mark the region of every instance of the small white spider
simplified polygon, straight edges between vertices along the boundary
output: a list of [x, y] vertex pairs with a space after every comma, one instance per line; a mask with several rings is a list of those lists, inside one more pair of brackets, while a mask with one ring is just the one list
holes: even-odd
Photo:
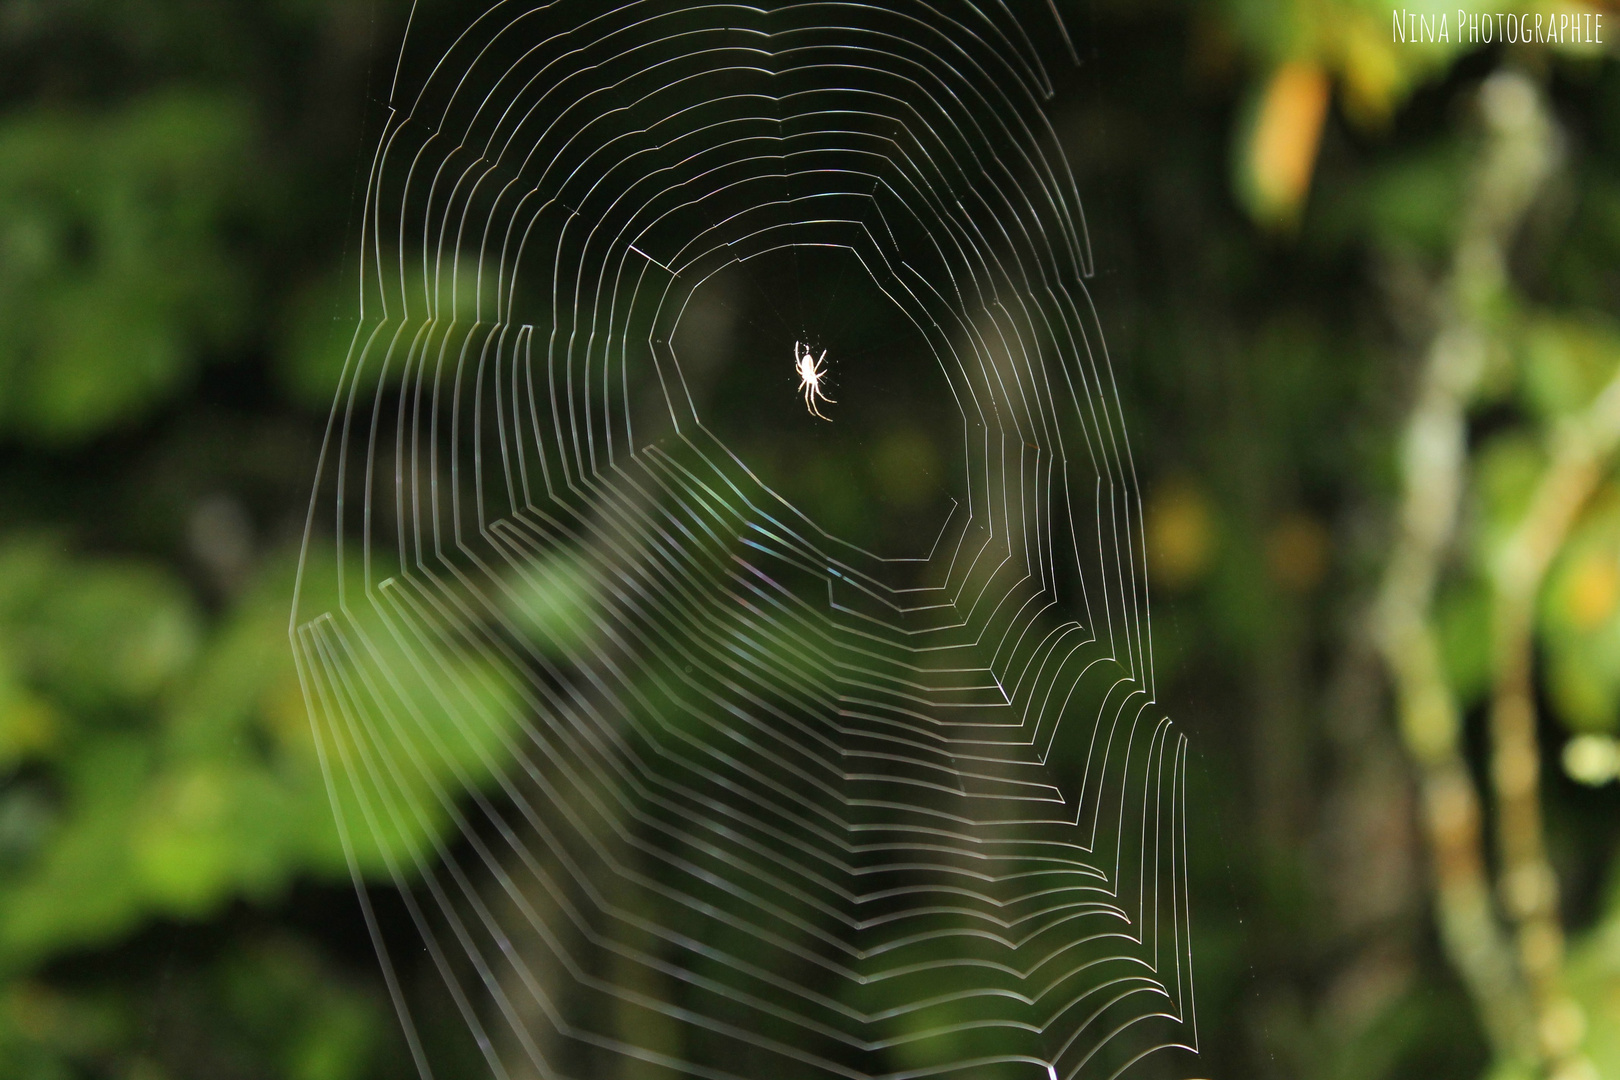
[[821, 419], [831, 421], [820, 412], [816, 405], [817, 399], [829, 403], [836, 403], [835, 399], [826, 396], [821, 387], [821, 383], [826, 373], [823, 365], [826, 354], [825, 349], [819, 358], [814, 357], [811, 349], [799, 342], [795, 342], [795, 370], [800, 379], [799, 390], [803, 393], [807, 410], [813, 415]]

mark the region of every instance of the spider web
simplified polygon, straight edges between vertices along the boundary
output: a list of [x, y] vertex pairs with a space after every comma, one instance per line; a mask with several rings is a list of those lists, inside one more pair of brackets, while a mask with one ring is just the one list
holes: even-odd
[[[291, 634], [335, 810], [368, 920], [367, 878], [390, 877], [493, 1077], [1059, 1077], [1184, 1074], [1196, 1049], [1184, 849], [1187, 740], [1155, 709], [1138, 497], [1106, 355], [1087, 293], [1089, 246], [1072, 177], [1045, 113], [1049, 63], [1074, 62], [1055, 8], [1020, 21], [1005, 4], [895, 0], [886, 4], [496, 3], [451, 42], [407, 38], [366, 196], [361, 317], [321, 458]], [[807, 413], [793, 363], [797, 341], [827, 355], [828, 423]], [[419, 1070], [434, 1075], [395, 962], [372, 929]], [[307, 586], [317, 562], [341, 581], [331, 601]]]

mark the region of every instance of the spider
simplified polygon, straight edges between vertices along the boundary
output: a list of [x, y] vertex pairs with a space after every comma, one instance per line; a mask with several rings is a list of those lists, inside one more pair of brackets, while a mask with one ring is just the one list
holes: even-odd
[[799, 390], [803, 392], [807, 410], [813, 415], [821, 419], [831, 421], [820, 412], [816, 405], [816, 399], [829, 403], [836, 403], [835, 399], [826, 396], [821, 387], [821, 383], [826, 373], [823, 365], [826, 354], [825, 349], [819, 358], [814, 357], [811, 349], [799, 342], [795, 342], [795, 370], [800, 379]]

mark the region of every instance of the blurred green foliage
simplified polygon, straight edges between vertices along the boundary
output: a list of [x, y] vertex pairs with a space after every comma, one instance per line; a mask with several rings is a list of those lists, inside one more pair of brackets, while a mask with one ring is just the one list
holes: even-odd
[[[349, 882], [350, 868], [385, 881], [382, 850], [341, 844], [286, 637], [294, 560], [319, 438], [357, 327], [356, 206], [408, 5], [402, 0], [7, 2], [0, 5], [0, 555], [0, 1077], [282, 1077], [321, 1080], [412, 1074]], [[1492, 678], [1488, 561], [1542, 475], [1551, 431], [1588, 406], [1620, 361], [1620, 68], [1592, 49], [1392, 43], [1389, 6], [1345, 0], [1099, 3], [1076, 13], [1087, 57], [1054, 104], [1095, 230], [1098, 305], [1110, 333], [1147, 496], [1162, 695], [1200, 747], [1195, 893], [1199, 991], [1211, 1076], [1473, 1077], [1489, 1064], [1478, 1026], [1431, 930], [1409, 775], [1360, 636], [1366, 598], [1383, 566], [1398, 475], [1397, 431], [1477, 142], [1467, 95], [1493, 67], [1518, 64], [1546, 84], [1570, 145], [1558, 182], [1528, 224], [1473, 427], [1465, 536], [1441, 590], [1438, 617], [1452, 689], [1477, 715]], [[1556, 771], [1564, 731], [1612, 736], [1620, 725], [1620, 486], [1607, 478], [1556, 559], [1538, 610], [1549, 830], [1573, 938], [1569, 983], [1587, 1009], [1587, 1051], [1604, 1076], [1620, 1076], [1620, 885], [1610, 883], [1620, 814], [1615, 787], [1580, 788]], [[588, 630], [589, 576], [561, 555], [543, 577], [511, 582], [511, 616], [562, 661]], [[394, 847], [429, 859], [450, 818], [429, 778]], [[872, 481], [903, 501], [930, 448], [902, 439], [873, 453]], [[493, 726], [443, 767], [487, 772], [505, 733]], [[463, 680], [489, 696], [487, 716], [506, 716], [499, 679], [468, 661]], [[407, 686], [413, 722], [440, 731], [455, 718]], [[377, 885], [377, 932], [409, 940], [413, 931]], [[423, 35], [458, 24], [458, 4], [427, 3], [417, 15]], [[303, 589], [335, 595], [336, 565], [314, 560]]]
[[233, 210], [239, 213], [255, 172], [248, 150], [250, 120], [241, 103], [219, 95], [168, 91], [141, 97], [105, 115], [39, 109], [12, 116], [0, 131], [0, 213], [5, 223], [6, 274], [0, 284], [0, 383], [5, 427], [25, 437], [57, 443], [83, 439], [142, 416], [179, 389], [203, 350], [238, 345], [244, 331], [245, 251], [232, 252], [228, 233]]

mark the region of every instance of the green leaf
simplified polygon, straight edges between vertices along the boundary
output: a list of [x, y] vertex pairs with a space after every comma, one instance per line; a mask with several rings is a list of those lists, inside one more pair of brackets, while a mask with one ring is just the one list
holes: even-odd
[[1526, 396], [1531, 405], [1543, 419], [1554, 420], [1586, 408], [1612, 377], [1620, 360], [1620, 330], [1605, 320], [1594, 316], [1583, 318], [1542, 317], [1534, 321], [1524, 333], [1522, 369]]
[[151, 747], [135, 736], [118, 735], [95, 739], [69, 762], [66, 799], [71, 809], [29, 873], [0, 891], [0, 973], [11, 972], [59, 949], [96, 945], [110, 941], [129, 931], [144, 914], [143, 898], [130, 862], [128, 827], [150, 769]]
[[0, 543], [0, 734], [0, 742], [24, 740], [27, 727], [48, 722], [38, 711], [66, 711], [82, 718], [111, 711], [126, 712], [151, 703], [193, 660], [201, 633], [198, 614], [188, 590], [174, 576], [154, 566], [129, 560], [72, 560], [49, 539], [23, 537]]
[[1560, 721], [1576, 732], [1614, 731], [1620, 723], [1620, 491], [1611, 486], [1601, 491], [1577, 525], [1549, 574], [1539, 611], [1549, 696]]
[[1545, 469], [1545, 454], [1535, 439], [1516, 428], [1492, 438], [1477, 453], [1474, 508], [1476, 519], [1470, 537], [1475, 564], [1483, 569], [1522, 520]]
[[244, 328], [246, 269], [229, 247], [224, 222], [244, 201], [251, 119], [234, 99], [193, 92], [171, 92], [136, 100], [118, 111], [98, 114], [30, 110], [0, 124], [0, 253], [8, 271], [0, 277], [0, 428], [56, 444], [85, 439], [149, 410], [183, 383], [205, 346], [238, 339]]

